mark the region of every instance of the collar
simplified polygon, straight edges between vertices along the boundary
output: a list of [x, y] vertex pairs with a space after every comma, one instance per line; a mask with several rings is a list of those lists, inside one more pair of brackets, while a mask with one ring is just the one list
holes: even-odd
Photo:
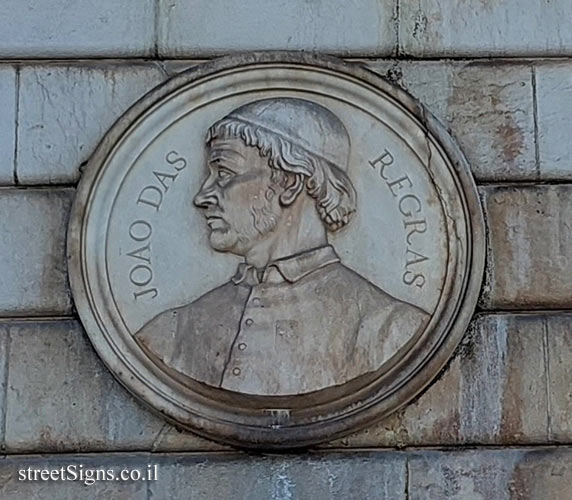
[[[246, 263], [239, 264], [237, 271], [232, 280], [236, 285], [243, 283], [251, 286], [263, 282], [267, 281], [269, 277], [276, 276], [275, 270], [279, 273], [279, 281], [285, 281], [293, 283], [324, 266], [341, 261], [332, 246], [328, 245], [310, 250], [274, 261], [270, 263], [261, 271]], [[277, 280], [273, 279], [271, 281], [275, 282]]]

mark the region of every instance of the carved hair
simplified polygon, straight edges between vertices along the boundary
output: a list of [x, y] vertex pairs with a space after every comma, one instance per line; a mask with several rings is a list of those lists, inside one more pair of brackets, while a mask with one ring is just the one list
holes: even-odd
[[305, 186], [308, 193], [316, 202], [316, 207], [320, 216], [330, 231], [337, 231], [348, 223], [356, 210], [356, 192], [350, 179], [342, 170], [327, 160], [311, 153], [276, 134], [266, 129], [235, 118], [224, 118], [209, 128], [206, 140], [207, 146], [216, 138], [240, 138], [248, 146], [257, 147], [261, 155], [267, 157], [269, 165], [274, 170], [272, 179], [283, 185], [287, 180], [286, 175], [281, 175], [279, 180], [274, 174], [279, 172], [301, 175], [305, 178]]

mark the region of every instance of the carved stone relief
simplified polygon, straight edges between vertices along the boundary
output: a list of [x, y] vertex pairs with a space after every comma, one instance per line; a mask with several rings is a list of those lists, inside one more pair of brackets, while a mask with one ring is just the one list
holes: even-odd
[[138, 102], [107, 134], [87, 167], [76, 198], [69, 236], [70, 275], [77, 308], [94, 346], [113, 373], [135, 394], [181, 427], [239, 446], [284, 448], [309, 445], [353, 431], [396, 410], [420, 392], [450, 357], [468, 324], [481, 282], [484, 254], [483, 222], [477, 194], [464, 158], [450, 138], [418, 102], [369, 71], [328, 57], [267, 52], [220, 59], [176, 76]]

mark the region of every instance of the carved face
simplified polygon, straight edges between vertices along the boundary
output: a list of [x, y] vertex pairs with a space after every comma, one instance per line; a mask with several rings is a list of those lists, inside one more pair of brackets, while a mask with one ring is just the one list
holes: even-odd
[[282, 211], [279, 201], [279, 187], [271, 179], [272, 171], [268, 164], [268, 159], [260, 155], [258, 148], [246, 146], [240, 139], [214, 139], [207, 150], [207, 163], [209, 174], [194, 199], [195, 206], [203, 209], [210, 232], [210, 245], [218, 251], [244, 255], [254, 246], [272, 232], [281, 216]]

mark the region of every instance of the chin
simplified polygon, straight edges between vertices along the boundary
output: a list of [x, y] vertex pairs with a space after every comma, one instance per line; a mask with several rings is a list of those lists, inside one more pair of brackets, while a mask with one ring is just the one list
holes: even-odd
[[209, 240], [210, 244], [213, 249], [218, 252], [232, 252], [236, 244], [237, 238], [232, 235], [229, 231], [214, 230], [210, 232]]

